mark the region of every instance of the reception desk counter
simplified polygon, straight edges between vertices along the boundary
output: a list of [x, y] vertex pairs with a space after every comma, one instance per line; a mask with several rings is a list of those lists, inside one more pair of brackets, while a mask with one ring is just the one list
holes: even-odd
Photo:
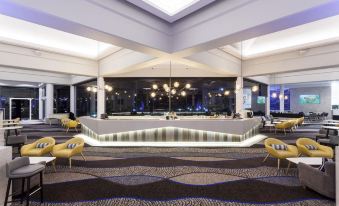
[[163, 117], [112, 117], [109, 119], [105, 120], [88, 117], [81, 117], [80, 121], [82, 125], [82, 134], [88, 137], [101, 142], [242, 142], [258, 134], [260, 122], [260, 120], [255, 118], [247, 119], [235, 119], [198, 117], [185, 117], [175, 120], [167, 120]]

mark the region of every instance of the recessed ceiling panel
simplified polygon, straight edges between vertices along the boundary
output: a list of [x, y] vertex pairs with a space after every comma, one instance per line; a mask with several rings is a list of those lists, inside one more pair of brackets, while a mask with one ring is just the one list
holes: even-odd
[[125, 0], [150, 13], [163, 19], [171, 23], [202, 8], [203, 7], [215, 1], [216, 0]]

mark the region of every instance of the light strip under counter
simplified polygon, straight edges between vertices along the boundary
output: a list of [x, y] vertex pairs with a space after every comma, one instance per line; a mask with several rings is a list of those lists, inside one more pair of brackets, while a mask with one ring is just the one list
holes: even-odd
[[247, 119], [241, 119], [237, 120], [233, 119], [215, 118], [187, 117], [182, 118], [179, 120], [166, 120], [161, 117], [153, 117], [149, 116], [145, 117], [135, 117], [115, 117], [107, 120], [97, 119], [89, 117], [81, 117], [80, 119], [82, 126], [82, 136], [103, 143], [132, 143], [122, 145], [134, 145], [134, 143], [143, 143], [137, 145], [150, 146], [156, 143], [163, 145], [161, 142], [168, 144], [169, 143], [182, 143], [186, 142], [202, 146], [196, 143], [233, 143], [238, 144], [243, 142], [258, 135], [259, 132], [260, 120], [255, 118]]

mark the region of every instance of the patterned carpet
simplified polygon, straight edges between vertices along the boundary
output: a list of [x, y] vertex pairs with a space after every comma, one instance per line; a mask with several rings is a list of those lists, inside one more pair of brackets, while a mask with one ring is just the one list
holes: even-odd
[[[86, 146], [85, 153], [87, 161], [83, 161], [80, 156], [73, 159], [72, 169], [68, 169], [68, 160], [59, 159], [56, 166], [57, 172], [53, 172], [51, 166], [47, 167], [45, 178], [45, 205], [159, 205], [216, 205], [220, 206], [227, 205], [245, 206], [266, 205], [315, 205], [335, 205], [334, 201], [322, 196], [311, 190], [302, 188], [299, 183], [295, 166], [286, 172], [287, 162], [282, 161], [282, 169], [276, 170], [277, 161], [270, 157], [264, 164], [262, 161], [266, 153], [261, 142], [251, 148], [152, 148], [148, 147], [136, 148], [102, 148]], [[66, 134], [62, 128], [46, 125], [33, 125], [24, 127], [23, 132], [28, 135], [30, 141], [43, 136], [54, 136], [59, 143], [73, 136], [75, 132]], [[293, 142], [300, 136], [314, 137], [317, 127], [313, 128], [302, 127], [295, 133], [286, 135], [270, 133], [264, 134]], [[34, 196], [32, 205], [39, 205], [38, 196]]]

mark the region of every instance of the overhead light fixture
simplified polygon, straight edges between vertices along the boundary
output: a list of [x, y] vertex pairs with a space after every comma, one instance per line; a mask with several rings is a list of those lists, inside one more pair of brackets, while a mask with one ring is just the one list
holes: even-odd
[[151, 94], [151, 98], [152, 96], [154, 98], [156, 95], [155, 91], [154, 93], [153, 91]]
[[186, 90], [187, 89], [191, 88], [191, 84], [187, 83], [185, 86]]
[[181, 91], [181, 96], [186, 96], [186, 92], [185, 91]]
[[97, 92], [97, 88], [95, 87], [93, 87], [92, 90], [92, 92], [96, 93]]
[[153, 84], [152, 87], [154, 90], [158, 89], [158, 85], [157, 84]]
[[279, 99], [284, 99], [284, 95], [280, 94], [279, 97]]
[[91, 87], [87, 87], [86, 89], [87, 91], [91, 91], [93, 89]]
[[224, 93], [225, 96], [228, 96], [230, 93], [230, 91], [226, 90]]
[[277, 93], [275, 92], [273, 92], [271, 96], [273, 98], [277, 98]]
[[174, 94], [172, 95], [176, 94], [176, 90], [174, 89], [172, 89], [171, 92], [171, 94]]
[[180, 86], [179, 82], [174, 82], [173, 86], [176, 88], [178, 88]]
[[157, 9], [170, 16], [173, 16], [178, 13], [192, 5], [199, 1], [200, 0], [143, 0], [144, 2]]
[[258, 85], [254, 85], [252, 88], [252, 92], [255, 92], [259, 90], [259, 86]]
[[168, 84], [163, 84], [163, 87], [164, 89], [169, 88]]
[[288, 96], [285, 96], [284, 99], [287, 100], [288, 100]]

